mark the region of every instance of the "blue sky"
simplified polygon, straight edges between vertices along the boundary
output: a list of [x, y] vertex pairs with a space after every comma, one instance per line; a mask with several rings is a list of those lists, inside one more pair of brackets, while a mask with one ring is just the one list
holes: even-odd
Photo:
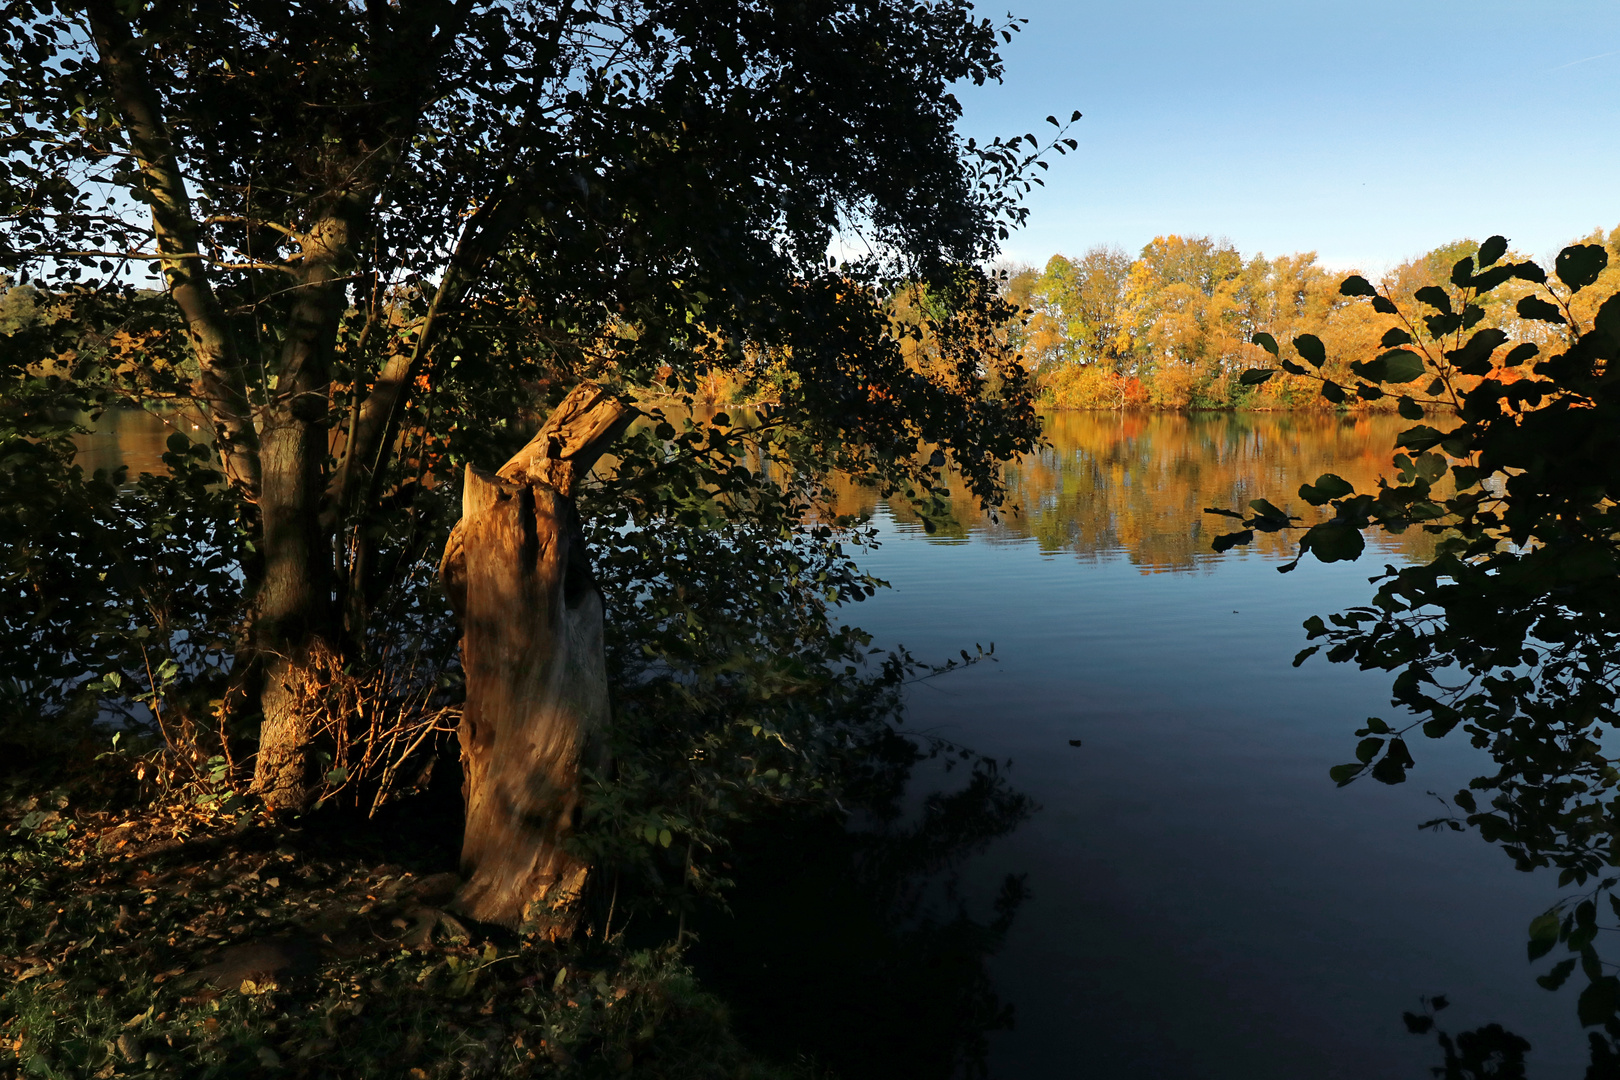
[[979, 1], [978, 13], [995, 19], [1007, 10], [1030, 21], [1005, 49], [1007, 76], [1003, 85], [960, 89], [966, 133], [978, 138], [1046, 129], [1045, 115], [1084, 112], [1073, 132], [1080, 152], [1054, 160], [1045, 187], [1030, 197], [1030, 224], [1004, 246], [1009, 259], [1040, 264], [1053, 252], [1079, 253], [1096, 244], [1115, 244], [1133, 253], [1154, 236], [1174, 232], [1228, 237], [1244, 253], [1314, 251], [1329, 267], [1378, 270], [1456, 238], [1504, 233], [1522, 253], [1544, 256], [1594, 227], [1620, 226], [1620, 0], [1324, 0], [1193, 2], [1186, 0], [1007, 0], [991, 5]]

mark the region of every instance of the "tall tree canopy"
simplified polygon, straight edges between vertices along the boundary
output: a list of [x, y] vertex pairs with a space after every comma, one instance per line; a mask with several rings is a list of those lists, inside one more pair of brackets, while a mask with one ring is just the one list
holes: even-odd
[[[14, 334], [3, 367], [12, 513], [70, 474], [59, 410], [125, 399], [190, 403], [206, 418], [212, 449], [172, 441], [170, 479], [144, 482], [170, 533], [196, 540], [164, 550], [209, 561], [218, 598], [210, 632], [228, 637], [233, 661], [217, 665], [242, 713], [262, 716], [257, 784], [272, 804], [307, 801], [318, 765], [293, 686], [323, 656], [351, 659], [374, 647], [378, 607], [444, 533], [415, 509], [434, 480], [465, 460], [494, 467], [522, 440], [517, 429], [581, 380], [679, 390], [714, 368], [773, 379], [772, 403], [759, 413], [755, 441], [805, 479], [841, 466], [887, 489], [927, 498], [949, 453], [968, 486], [987, 502], [999, 497], [998, 461], [1030, 446], [1038, 430], [1021, 370], [999, 331], [1008, 313], [976, 266], [1024, 215], [1018, 200], [1043, 152], [1074, 145], [1027, 135], [980, 145], [959, 136], [952, 84], [1000, 78], [999, 41], [1017, 27], [975, 18], [966, 0], [649, 0], [645, 2], [432, 0], [203, 3], [15, 0], [0, 23], [0, 268], [37, 284], [58, 313]], [[48, 542], [12, 551], [7, 616], [13, 637], [93, 651], [144, 626], [170, 651], [207, 636], [152, 617], [151, 582], [131, 586], [139, 602], [107, 601], [99, 638], [59, 610], [66, 569]], [[717, 436], [643, 459], [652, 473], [686, 467], [687, 487], [715, 491], [738, 480], [714, 462], [736, 446]], [[931, 289], [927, 365], [900, 347], [920, 329], [895, 322], [886, 304], [901, 280]], [[17, 536], [75, 535], [82, 555], [97, 544], [64, 518], [67, 502], [46, 500]], [[73, 697], [117, 689], [63, 673], [17, 695]], [[212, 468], [227, 482], [223, 519], [176, 529], [190, 508], [221, 497]], [[114, 489], [74, 476], [81, 503], [113, 500]], [[134, 581], [146, 572], [104, 550], [98, 557]]]

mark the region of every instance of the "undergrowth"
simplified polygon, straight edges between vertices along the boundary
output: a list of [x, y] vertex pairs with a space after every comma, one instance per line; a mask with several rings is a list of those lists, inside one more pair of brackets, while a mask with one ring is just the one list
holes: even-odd
[[0, 952], [0, 1073], [51, 1078], [275, 1076], [431, 1080], [542, 1076], [599, 1076], [788, 1078], [817, 1075], [810, 1066], [774, 1067], [752, 1058], [732, 1036], [725, 1007], [701, 989], [672, 947], [634, 951], [619, 938], [558, 944], [459, 919], [444, 909], [460, 879], [445, 869], [454, 857], [412, 824], [408, 802], [382, 827], [332, 812], [278, 819], [208, 788], [207, 776], [153, 791], [136, 781], [137, 758], [108, 755], [50, 790], [27, 778], [10, 780], [0, 814]]

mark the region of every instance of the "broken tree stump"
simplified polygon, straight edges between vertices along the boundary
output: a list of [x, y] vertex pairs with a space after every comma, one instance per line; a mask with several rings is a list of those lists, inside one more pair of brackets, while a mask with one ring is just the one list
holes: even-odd
[[572, 497], [577, 483], [638, 414], [632, 406], [594, 385], [584, 384], [567, 397], [528, 444], [494, 475], [469, 465], [465, 471], [462, 514], [447, 544], [439, 570], [462, 628], [461, 656], [467, 697], [459, 732], [463, 758], [466, 828], [460, 864], [466, 882], [455, 900], [458, 910], [478, 920], [514, 926], [527, 919], [555, 938], [569, 935], [588, 867], [566, 852], [566, 840], [575, 825], [582, 767], [606, 767], [603, 735], [609, 716], [602, 597], [591, 576], [583, 534]]

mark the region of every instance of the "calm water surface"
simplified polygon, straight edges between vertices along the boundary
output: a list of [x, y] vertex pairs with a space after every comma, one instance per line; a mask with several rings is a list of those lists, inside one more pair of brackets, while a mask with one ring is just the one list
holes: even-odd
[[1571, 993], [1540, 990], [1525, 959], [1525, 925], [1556, 896], [1551, 878], [1515, 873], [1505, 856], [1470, 833], [1420, 832], [1415, 825], [1441, 812], [1427, 790], [1449, 795], [1484, 767], [1462, 740], [1413, 743], [1418, 765], [1405, 785], [1334, 787], [1326, 770], [1353, 757], [1354, 731], [1367, 716], [1389, 716], [1387, 677], [1314, 660], [1293, 669], [1303, 618], [1366, 601], [1379, 565], [1424, 554], [1421, 536], [1373, 548], [1355, 565], [1307, 563], [1285, 577], [1275, 567], [1290, 557], [1281, 541], [1217, 557], [1208, 542], [1230, 526], [1200, 513], [1204, 506], [1240, 507], [1263, 494], [1296, 513], [1307, 509], [1293, 492], [1325, 470], [1365, 483], [1385, 466], [1399, 421], [1307, 417], [1063, 415], [1050, 419], [1051, 448], [1015, 467], [1012, 490], [1023, 512], [994, 523], [960, 504], [956, 528], [931, 535], [887, 506], [873, 506], [885, 542], [869, 565], [895, 587], [851, 613], [862, 626], [927, 658], [994, 641], [999, 661], [914, 686], [908, 721], [1013, 762], [1010, 779], [1043, 807], [1028, 823], [975, 859], [965, 873], [984, 899], [1007, 872], [1027, 872], [1031, 892], [991, 970], [999, 994], [1016, 1008], [1016, 1029], [992, 1037], [991, 1075], [1006, 1078], [1424, 1077], [1439, 1055], [1431, 1039], [1407, 1035], [1400, 1018], [1425, 993], [1451, 996], [1441, 1022], [1455, 1033], [1496, 1020], [1532, 1041], [1531, 1077], [1581, 1076], [1586, 1060]]
[[[1455, 1004], [1441, 1017], [1453, 1033], [1496, 1020], [1532, 1041], [1531, 1078], [1581, 1075], [1585, 1059], [1570, 985], [1557, 995], [1537, 988], [1524, 955], [1525, 924], [1555, 897], [1551, 879], [1519, 873], [1474, 834], [1421, 832], [1414, 826], [1440, 812], [1427, 790], [1450, 794], [1480, 770], [1462, 740], [1412, 745], [1419, 764], [1405, 785], [1333, 787], [1326, 770], [1352, 756], [1353, 730], [1369, 715], [1389, 716], [1386, 677], [1313, 660], [1294, 670], [1303, 618], [1365, 601], [1378, 566], [1426, 554], [1421, 535], [1379, 542], [1354, 566], [1307, 563], [1286, 577], [1275, 570], [1291, 554], [1275, 536], [1247, 552], [1214, 555], [1208, 541], [1229, 526], [1200, 512], [1207, 506], [1241, 507], [1262, 494], [1299, 513], [1297, 487], [1327, 470], [1366, 484], [1385, 466], [1398, 421], [1310, 417], [1061, 415], [1049, 419], [1051, 448], [1013, 467], [1010, 486], [1021, 511], [992, 522], [961, 500], [954, 524], [930, 536], [902, 512], [868, 503], [885, 541], [868, 565], [895, 588], [844, 614], [887, 644], [902, 643], [924, 659], [994, 642], [999, 660], [913, 687], [908, 722], [1013, 763], [1010, 780], [1041, 805], [1037, 815], [969, 863], [964, 882], [983, 908], [1007, 872], [1027, 873], [1031, 892], [991, 970], [997, 994], [1016, 1009], [1016, 1028], [992, 1037], [990, 1074], [1009, 1079], [1426, 1077], [1437, 1056], [1432, 1040], [1407, 1035], [1399, 1017], [1424, 994], [1447, 993]], [[169, 430], [191, 431], [188, 419], [113, 412], [82, 445], [86, 465], [156, 469]]]

